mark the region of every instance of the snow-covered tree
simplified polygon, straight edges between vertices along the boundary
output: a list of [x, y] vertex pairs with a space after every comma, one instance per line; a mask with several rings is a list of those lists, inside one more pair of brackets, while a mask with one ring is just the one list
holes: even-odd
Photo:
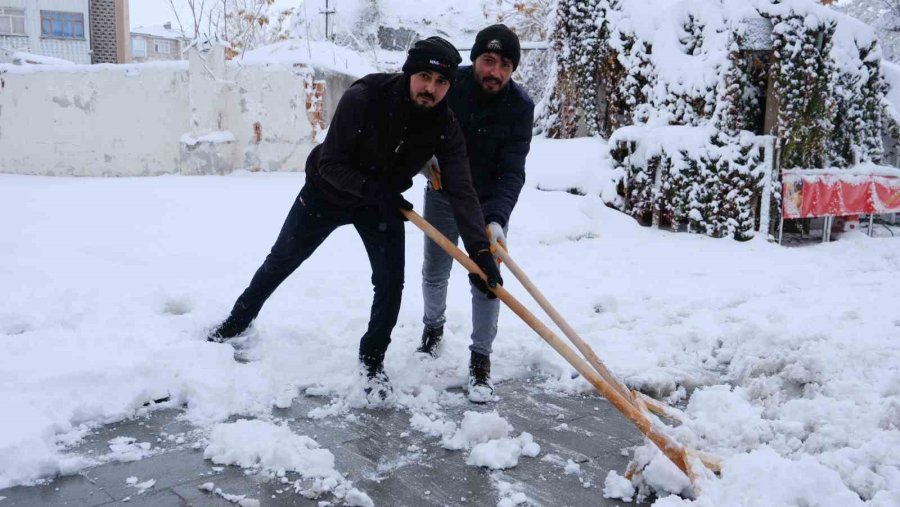
[[[881, 118], [873, 116], [880, 111], [879, 94], [882, 83], [876, 62], [874, 72], [864, 67], [865, 72], [840, 72], [835, 83], [835, 94], [836, 106], [834, 134], [830, 140], [829, 152], [834, 166], [846, 167], [862, 160], [879, 160], [882, 152], [881, 139]], [[861, 50], [861, 57], [865, 61], [865, 54], [875, 50], [870, 47]]]
[[896, 62], [900, 60], [900, 0], [839, 0], [830, 6], [837, 10], [843, 12], [860, 20], [874, 28], [878, 36], [885, 59]]
[[557, 8], [555, 25], [551, 38], [556, 55], [555, 82], [546, 107], [540, 112], [543, 119], [541, 124], [551, 137], [569, 138], [579, 134], [579, 126], [586, 135], [599, 135], [606, 125], [598, 107], [598, 99], [601, 95], [602, 67], [616, 61], [609, 42], [611, 12], [618, 7], [618, 0], [560, 0]]
[[679, 41], [685, 53], [689, 55], [697, 55], [703, 43], [703, 28], [702, 24], [693, 14], [689, 13], [686, 20], [681, 26], [681, 33], [679, 37]]
[[252, 49], [289, 38], [286, 30], [287, 24], [294, 12], [294, 8], [275, 9], [275, 0], [222, 0], [222, 21], [221, 37], [228, 45], [232, 54], [236, 55], [245, 50]]
[[169, 4], [181, 31], [188, 38], [207, 38], [219, 40], [226, 44], [229, 57], [233, 57], [244, 51], [286, 39], [288, 35], [286, 29], [288, 23], [294, 12], [294, 8], [290, 7], [278, 9], [275, 4], [277, 0], [169, 0]]
[[774, 30], [775, 66], [776, 84], [775, 91], [780, 109], [777, 130], [782, 141], [781, 168], [799, 167], [803, 168], [824, 167], [828, 159], [828, 140], [834, 129], [833, 119], [835, 104], [833, 89], [835, 66], [831, 56], [832, 41], [836, 26], [832, 20], [819, 20], [815, 23], [802, 13], [792, 12], [787, 15], [773, 18]]

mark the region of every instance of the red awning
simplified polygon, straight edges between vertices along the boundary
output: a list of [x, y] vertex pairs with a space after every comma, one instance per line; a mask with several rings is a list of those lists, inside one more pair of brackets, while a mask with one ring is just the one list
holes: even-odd
[[849, 171], [844, 175], [838, 170], [820, 174], [809, 174], [814, 171], [803, 171], [799, 173], [783, 172], [783, 211], [785, 219], [831, 216], [844, 216], [862, 214], [879, 214], [900, 212], [900, 178], [891, 176], [875, 175], [863, 175]]

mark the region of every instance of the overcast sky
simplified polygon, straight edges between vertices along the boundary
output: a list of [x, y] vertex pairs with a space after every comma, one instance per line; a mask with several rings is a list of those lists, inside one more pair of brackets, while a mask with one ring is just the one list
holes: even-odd
[[[131, 28], [143, 26], [161, 25], [168, 21], [172, 21], [173, 27], [177, 29], [178, 25], [172, 12], [169, 0], [127, 0], [129, 4], [129, 15]], [[175, 5], [179, 7], [179, 13], [182, 17], [182, 21], [188, 26], [188, 15], [189, 11], [186, 8], [187, 0], [175, 0]], [[303, 0], [276, 0], [274, 4], [274, 8], [295, 7], [301, 4]], [[207, 3], [212, 3], [213, 0], [207, 0]]]
[[157, 25], [161, 25], [167, 21], [171, 21], [176, 27], [177, 25], [168, 0], [129, 0], [129, 10], [130, 24], [132, 28], [140, 26]]

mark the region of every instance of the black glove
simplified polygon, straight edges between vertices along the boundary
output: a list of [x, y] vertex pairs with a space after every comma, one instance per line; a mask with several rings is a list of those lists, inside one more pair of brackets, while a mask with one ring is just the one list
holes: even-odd
[[470, 256], [473, 260], [485, 274], [487, 278], [487, 283], [478, 275], [474, 273], [469, 274], [470, 282], [490, 299], [496, 299], [496, 294], [489, 290], [488, 287], [493, 288], [503, 284], [498, 265], [489, 249], [485, 248], [477, 252], [474, 256]]
[[362, 197], [368, 203], [377, 207], [380, 214], [384, 220], [407, 220], [404, 215], [400, 212], [400, 209], [409, 210], [413, 210], [413, 205], [403, 197], [400, 192], [381, 181], [371, 177], [364, 185], [362, 191]]
[[386, 220], [396, 220], [407, 221], [408, 219], [400, 211], [401, 209], [409, 211], [413, 210], [413, 204], [408, 201], [400, 193], [396, 193], [392, 194], [387, 194], [382, 198], [378, 204], [380, 215]]

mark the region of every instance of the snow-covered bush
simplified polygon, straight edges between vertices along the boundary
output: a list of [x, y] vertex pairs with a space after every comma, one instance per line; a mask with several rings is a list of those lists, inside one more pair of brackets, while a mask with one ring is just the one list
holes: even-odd
[[743, 240], [751, 238], [756, 218], [752, 201], [762, 183], [761, 151], [756, 137], [745, 131], [729, 134], [710, 127], [695, 127], [677, 126], [649, 127], [635, 126], [617, 130], [609, 141], [615, 164], [623, 170], [624, 211], [647, 223], [670, 226], [675, 231], [684, 227], [687, 231], [702, 233], [715, 237], [732, 237]]
[[[638, 217], [665, 222], [715, 236], [748, 237], [753, 229], [762, 173], [757, 169], [761, 140], [752, 138], [769, 127], [779, 141], [779, 168], [847, 167], [863, 162], [879, 162], [883, 156], [882, 134], [893, 125], [885, 111], [886, 84], [880, 70], [881, 54], [872, 28], [810, 0], [560, 0], [552, 38], [556, 56], [553, 82], [539, 108], [538, 128], [554, 139], [601, 134], [623, 141], [609, 143], [613, 158], [625, 167], [622, 188], [626, 211]], [[658, 129], [637, 130], [617, 137], [612, 133], [627, 125], [695, 127], [708, 132], [704, 140], [637, 159], [625, 149], [631, 145], [658, 145], [658, 140], [633, 138], [634, 134], [659, 135]], [[760, 23], [771, 28], [760, 35]], [[777, 107], [777, 118], [766, 111]]]

